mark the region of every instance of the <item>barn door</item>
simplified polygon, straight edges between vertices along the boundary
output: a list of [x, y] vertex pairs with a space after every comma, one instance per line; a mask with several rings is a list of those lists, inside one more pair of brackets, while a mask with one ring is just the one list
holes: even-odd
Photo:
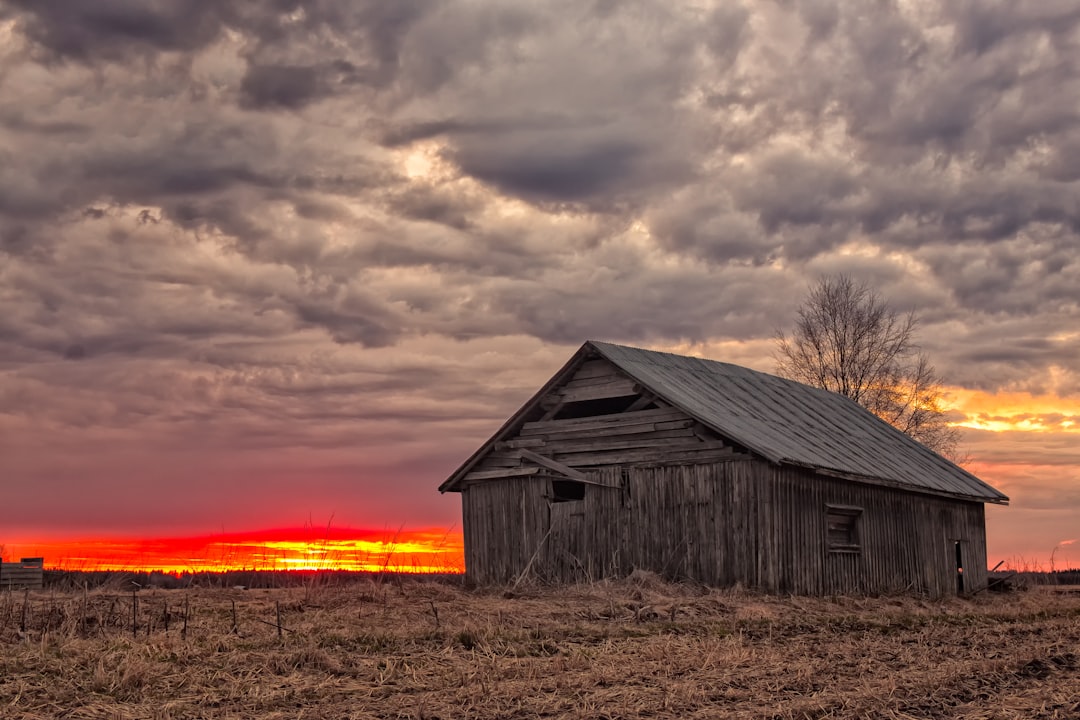
[[583, 579], [587, 572], [584, 562], [586, 558], [586, 549], [584, 540], [585, 518], [585, 496], [583, 491], [582, 497], [569, 500], [552, 499], [549, 503], [549, 528], [550, 536], [549, 545], [550, 571], [554, 580], [561, 582], [570, 582]]
[[952, 553], [955, 563], [956, 590], [958, 595], [963, 595], [965, 591], [964, 562], [965, 562], [964, 541], [955, 539], [952, 543]]

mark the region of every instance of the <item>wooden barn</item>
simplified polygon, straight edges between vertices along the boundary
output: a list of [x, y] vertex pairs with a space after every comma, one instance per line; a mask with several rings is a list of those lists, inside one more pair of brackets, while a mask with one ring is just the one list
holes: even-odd
[[802, 594], [919, 592], [935, 596], [977, 590], [987, 583], [984, 503], [1008, 503], [1005, 495], [885, 423], [846, 397], [731, 364], [598, 342], [587, 342], [552, 379], [440, 486], [440, 492], [461, 492], [467, 580], [478, 584], [505, 583], [526, 575], [550, 582], [568, 582], [628, 574], [636, 568], [719, 586], [741, 585], [770, 592]]

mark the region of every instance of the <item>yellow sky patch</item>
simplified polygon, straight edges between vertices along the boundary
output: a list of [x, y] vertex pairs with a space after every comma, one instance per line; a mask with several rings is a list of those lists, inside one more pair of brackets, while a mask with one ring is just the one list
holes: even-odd
[[1068, 432], [1080, 434], [1080, 398], [1059, 397], [1055, 395], [1035, 395], [1025, 392], [999, 392], [991, 393], [960, 388], [947, 388], [947, 394], [951, 409], [962, 414], [964, 418], [952, 424], [957, 426], [990, 431]]

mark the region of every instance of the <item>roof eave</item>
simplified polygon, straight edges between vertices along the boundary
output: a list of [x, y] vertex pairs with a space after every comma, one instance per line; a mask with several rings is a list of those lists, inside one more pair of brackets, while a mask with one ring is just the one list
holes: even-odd
[[1009, 498], [1004, 495], [971, 495], [956, 493], [930, 488], [915, 486], [905, 483], [884, 478], [858, 475], [797, 462], [785, 459], [780, 464], [803, 469], [825, 476], [866, 484], [888, 487], [909, 492], [965, 501], [1003, 505], [1009, 505]]

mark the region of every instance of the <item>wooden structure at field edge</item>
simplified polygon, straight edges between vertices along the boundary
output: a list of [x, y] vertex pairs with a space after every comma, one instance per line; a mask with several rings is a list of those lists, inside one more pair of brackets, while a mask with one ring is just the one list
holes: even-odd
[[0, 561], [0, 590], [42, 589], [43, 585], [43, 558], [23, 558], [17, 563]]
[[1007, 503], [1004, 495], [884, 423], [847, 398], [737, 366], [589, 341], [547, 384], [439, 488], [462, 493], [467, 580], [482, 584], [510, 582], [527, 574], [554, 583], [623, 575], [639, 568], [719, 586], [742, 585], [771, 592], [801, 594], [918, 592], [936, 596], [982, 588], [986, 583], [984, 502]]

